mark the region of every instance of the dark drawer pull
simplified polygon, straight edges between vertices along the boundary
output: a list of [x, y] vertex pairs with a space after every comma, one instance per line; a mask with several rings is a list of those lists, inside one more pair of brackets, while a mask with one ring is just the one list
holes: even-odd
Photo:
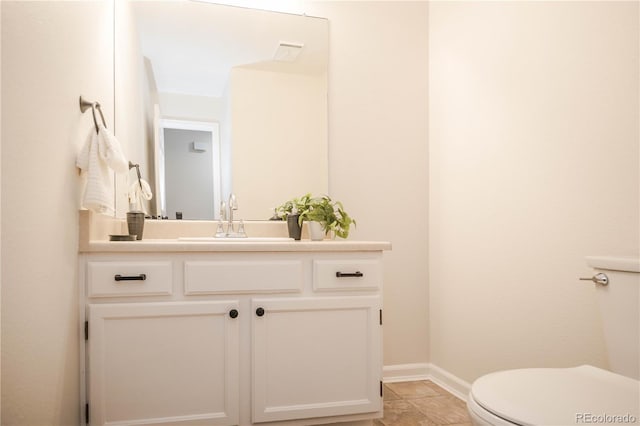
[[350, 273], [336, 272], [336, 277], [340, 278], [345, 277], [363, 277], [364, 275], [362, 272], [358, 271], [354, 272], [356, 273]]
[[146, 274], [141, 274], [134, 276], [123, 276], [118, 274], [114, 276], [115, 281], [142, 281], [146, 280]]

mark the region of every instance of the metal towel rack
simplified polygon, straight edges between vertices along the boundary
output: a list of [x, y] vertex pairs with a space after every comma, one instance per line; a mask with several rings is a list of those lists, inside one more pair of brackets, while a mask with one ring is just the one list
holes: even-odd
[[97, 102], [91, 102], [86, 100], [80, 95], [79, 101], [80, 109], [83, 114], [89, 108], [93, 109], [92, 110], [93, 119], [95, 127], [97, 134], [99, 131], [99, 127], [96, 115], [96, 109], [97, 109], [101, 118], [104, 127], [107, 127], [105, 119], [99, 103]]
[[133, 169], [131, 168], [136, 168], [138, 182], [141, 190], [142, 191], [143, 189], [141, 181], [141, 175], [140, 171], [139, 164], [133, 164], [130, 160], [129, 163], [129, 170]]
[[[105, 128], [107, 127], [105, 119], [99, 103], [97, 102], [91, 102], [86, 100], [80, 95], [79, 101], [80, 109], [82, 113], [86, 112], [90, 107], [92, 109], [92, 113], [95, 127], [98, 134], [99, 130], [99, 127], [96, 115], [96, 109], [98, 110], [102, 123]], [[139, 185], [141, 190], [143, 189], [141, 181], [141, 175], [140, 171], [139, 164], [134, 164], [129, 160], [129, 170], [136, 167], [137, 176]]]

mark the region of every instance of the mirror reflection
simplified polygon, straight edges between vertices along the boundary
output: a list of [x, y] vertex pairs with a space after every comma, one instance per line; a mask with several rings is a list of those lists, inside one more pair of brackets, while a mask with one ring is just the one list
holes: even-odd
[[[148, 207], [148, 214], [166, 216], [171, 219], [181, 214], [183, 219], [211, 219], [219, 217], [220, 205], [233, 191], [238, 201], [237, 218], [266, 220], [272, 216], [273, 208], [291, 198], [307, 192], [328, 193], [327, 103], [328, 21], [324, 19], [194, 1], [127, 1], [128, 13], [117, 13], [117, 20], [129, 16], [138, 45], [133, 48], [117, 41], [115, 46], [139, 55], [142, 118], [146, 123], [139, 147], [131, 147], [132, 155], [145, 156], [149, 179], [154, 189], [154, 199]], [[116, 114], [124, 131], [136, 125], [125, 123], [140, 115], [122, 113], [121, 109], [131, 110], [131, 98], [118, 82], [118, 76], [124, 84], [132, 78], [123, 70], [116, 69]], [[126, 54], [119, 52], [115, 61], [127, 65]]]

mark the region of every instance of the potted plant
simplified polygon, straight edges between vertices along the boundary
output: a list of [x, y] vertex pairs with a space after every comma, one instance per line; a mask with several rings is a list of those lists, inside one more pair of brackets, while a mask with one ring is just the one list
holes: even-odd
[[309, 230], [312, 240], [322, 240], [328, 232], [333, 231], [337, 237], [344, 238], [348, 237], [351, 224], [356, 225], [355, 220], [350, 217], [345, 210], [341, 202], [332, 200], [329, 196], [325, 195], [311, 199], [307, 208], [300, 212], [299, 222], [301, 223], [306, 219], [309, 224]]
[[310, 193], [298, 198], [294, 198], [291, 200], [287, 201], [276, 208], [276, 215], [287, 222], [289, 237], [293, 238], [296, 240], [300, 240], [301, 236], [302, 220], [300, 217], [301, 213], [309, 209], [312, 198]]

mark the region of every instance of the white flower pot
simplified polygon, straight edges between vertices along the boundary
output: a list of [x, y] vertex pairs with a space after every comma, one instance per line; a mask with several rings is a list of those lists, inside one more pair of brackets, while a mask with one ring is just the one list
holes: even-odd
[[313, 241], [319, 241], [323, 240], [325, 236], [325, 232], [321, 223], [320, 222], [312, 221], [308, 221], [308, 226], [310, 238]]

